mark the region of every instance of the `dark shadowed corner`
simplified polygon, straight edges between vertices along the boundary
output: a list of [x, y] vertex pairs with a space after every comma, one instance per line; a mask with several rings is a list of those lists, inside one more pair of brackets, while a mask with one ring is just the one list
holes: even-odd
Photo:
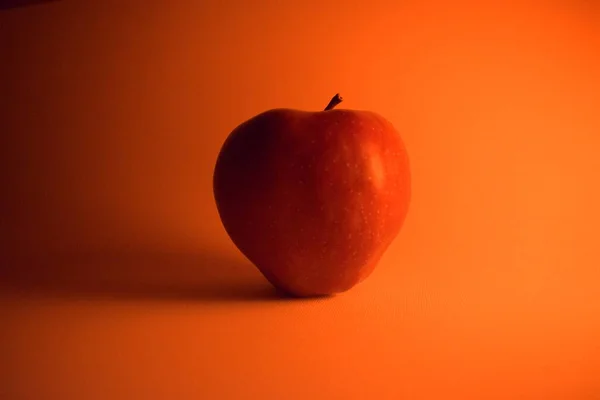
[[97, 298], [143, 300], [175, 300], [204, 302], [251, 301], [264, 301], [282, 298], [253, 265], [246, 261], [207, 250], [194, 253], [184, 253], [160, 251], [148, 249], [62, 253], [40, 256], [13, 256], [3, 261], [0, 270], [0, 281], [3, 291], [24, 295], [56, 296], [83, 299]]
[[61, 0], [0, 0], [0, 10], [5, 10], [25, 7], [32, 6], [60, 1]]

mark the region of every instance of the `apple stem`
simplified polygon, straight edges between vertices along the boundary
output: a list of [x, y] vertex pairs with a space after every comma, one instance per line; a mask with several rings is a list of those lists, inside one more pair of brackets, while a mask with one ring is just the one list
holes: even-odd
[[343, 101], [343, 99], [340, 95], [339, 93], [332, 98], [324, 110], [325, 111], [331, 110]]

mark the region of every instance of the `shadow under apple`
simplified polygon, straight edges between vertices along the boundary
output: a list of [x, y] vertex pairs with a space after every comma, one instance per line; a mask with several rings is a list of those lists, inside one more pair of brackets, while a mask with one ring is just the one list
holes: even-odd
[[288, 298], [270, 285], [255, 267], [248, 262], [208, 250], [196, 253], [177, 253], [143, 249], [141, 250], [84, 252], [55, 254], [44, 257], [15, 257], [1, 267], [0, 278], [3, 288], [15, 292], [78, 298], [84, 299], [97, 298], [148, 300], [183, 300], [209, 302], [282, 300]]

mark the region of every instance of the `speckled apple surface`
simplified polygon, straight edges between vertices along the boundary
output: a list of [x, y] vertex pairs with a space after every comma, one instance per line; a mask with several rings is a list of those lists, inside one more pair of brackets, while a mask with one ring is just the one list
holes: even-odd
[[[598, 251], [600, 144], [600, 24], [598, 6], [591, 1], [567, 0], [509, 2], [465, 1], [241, 1], [57, 1], [0, 11], [0, 352], [0, 400], [242, 399], [447, 400], [592, 400], [600, 394], [600, 255]], [[336, 109], [369, 110], [386, 118], [400, 134], [410, 159], [411, 201], [403, 226], [369, 277], [340, 295], [313, 299], [283, 298], [233, 243], [222, 223], [213, 196], [213, 173], [219, 151], [233, 128], [263, 111], [281, 107], [319, 111], [338, 90], [345, 99]], [[360, 250], [358, 241], [341, 243]], [[305, 209], [301, 217], [316, 218]], [[332, 232], [317, 232], [322, 240]], [[314, 154], [308, 143], [304, 154]]]
[[314, 112], [281, 108], [263, 112], [235, 128], [224, 144], [217, 161], [214, 174], [214, 194], [219, 213], [225, 228], [235, 244], [259, 269], [272, 284], [283, 292], [300, 297], [330, 295], [347, 291], [369, 276], [393, 240], [397, 236], [406, 217], [410, 200], [410, 171], [408, 155], [400, 135], [389, 121], [374, 112], [343, 109], [334, 109]]

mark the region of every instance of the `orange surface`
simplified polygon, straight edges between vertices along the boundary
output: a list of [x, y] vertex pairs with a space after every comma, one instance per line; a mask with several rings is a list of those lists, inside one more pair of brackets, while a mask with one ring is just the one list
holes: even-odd
[[[0, 13], [1, 226], [0, 398], [10, 400], [139, 399], [600, 399], [600, 256], [598, 251], [600, 144], [600, 10], [592, 1], [550, 1], [508, 6], [508, 2], [450, 2], [332, 1], [278, 2], [215, 1], [190, 2], [62, 0]], [[211, 193], [212, 170], [219, 148], [230, 130], [247, 118], [272, 107], [322, 108], [336, 91], [343, 94], [345, 107], [377, 111], [393, 122], [402, 133], [412, 159], [413, 202], [403, 230], [372, 277], [350, 292], [328, 300], [285, 301], [275, 298], [265, 281], [232, 246], [219, 221]]]

